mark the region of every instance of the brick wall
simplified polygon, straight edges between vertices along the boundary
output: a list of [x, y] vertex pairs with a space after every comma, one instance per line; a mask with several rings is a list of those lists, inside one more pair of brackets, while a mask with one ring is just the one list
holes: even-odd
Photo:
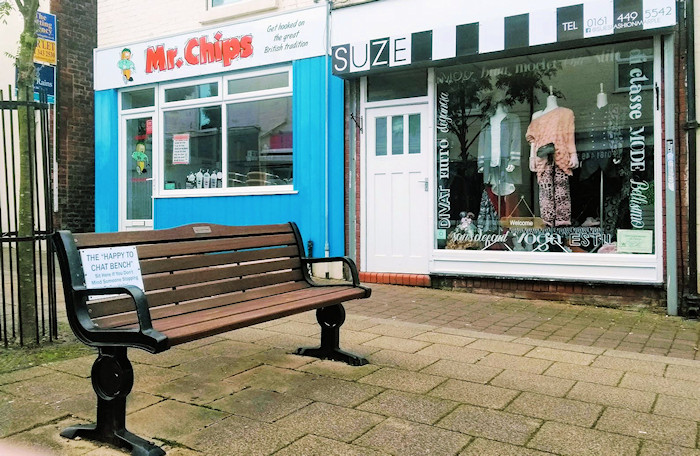
[[97, 44], [96, 0], [72, 1], [51, 0], [51, 10], [57, 17], [58, 42], [57, 103], [58, 194], [59, 210], [55, 222], [56, 228], [64, 228], [79, 232], [94, 231], [94, 118], [93, 63], [92, 53]]

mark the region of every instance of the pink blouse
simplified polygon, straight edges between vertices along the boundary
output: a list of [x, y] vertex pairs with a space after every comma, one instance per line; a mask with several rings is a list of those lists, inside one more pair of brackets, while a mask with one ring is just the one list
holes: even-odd
[[[572, 175], [572, 162], [577, 162], [574, 133], [575, 129], [574, 122], [575, 117], [572, 110], [564, 107], [558, 107], [532, 120], [526, 132], [526, 138], [536, 151], [542, 146], [553, 143], [555, 148], [554, 160], [557, 166], [568, 175]], [[547, 159], [534, 156], [534, 170], [540, 176], [546, 169]]]

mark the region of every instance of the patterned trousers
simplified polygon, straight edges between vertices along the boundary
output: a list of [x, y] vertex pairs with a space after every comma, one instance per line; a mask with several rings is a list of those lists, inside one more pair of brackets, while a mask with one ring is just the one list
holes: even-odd
[[571, 202], [569, 176], [553, 163], [549, 163], [544, 171], [538, 174], [539, 194], [540, 211], [541, 217], [547, 226], [571, 226]]

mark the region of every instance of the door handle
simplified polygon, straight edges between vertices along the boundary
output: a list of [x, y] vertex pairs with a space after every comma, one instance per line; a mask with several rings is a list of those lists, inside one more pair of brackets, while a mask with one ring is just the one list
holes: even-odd
[[429, 190], [429, 182], [428, 178], [426, 178], [422, 180], [417, 181], [423, 183], [424, 183], [424, 188], [426, 192]]

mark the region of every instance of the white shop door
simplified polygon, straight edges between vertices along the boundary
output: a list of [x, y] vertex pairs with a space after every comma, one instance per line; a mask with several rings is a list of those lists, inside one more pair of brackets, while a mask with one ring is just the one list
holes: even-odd
[[429, 197], [432, 193], [430, 133], [428, 105], [410, 105], [397, 107], [367, 109], [366, 155], [365, 240], [366, 272], [385, 272], [423, 274], [428, 272], [429, 253], [433, 241], [430, 232], [430, 215]]

